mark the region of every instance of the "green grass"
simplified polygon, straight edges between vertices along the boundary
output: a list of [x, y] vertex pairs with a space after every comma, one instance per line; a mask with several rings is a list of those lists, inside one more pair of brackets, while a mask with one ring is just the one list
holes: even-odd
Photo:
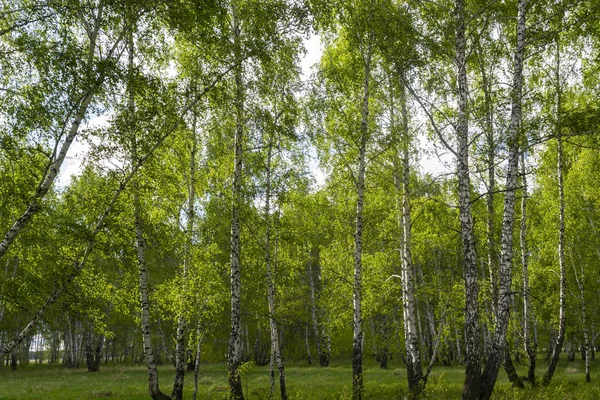
[[[14, 371], [0, 367], [0, 400], [25, 399], [131, 399], [148, 399], [146, 368], [138, 366], [123, 366], [101, 365], [101, 372], [90, 374], [84, 369], [69, 369], [44, 365], [33, 365]], [[548, 388], [531, 387], [521, 390], [511, 388], [504, 372], [500, 372], [499, 380], [495, 388], [493, 399], [600, 399], [600, 360], [592, 363], [592, 384], [584, 383], [584, 365], [582, 361], [569, 362], [562, 359], [551, 384]], [[349, 399], [351, 391], [351, 369], [349, 360], [335, 360], [329, 368], [310, 367], [300, 362], [290, 362], [286, 367], [286, 380], [290, 399]], [[404, 367], [397, 363], [390, 363], [390, 368], [382, 371], [375, 362], [366, 361], [364, 368], [365, 399], [403, 399], [407, 394], [406, 377]], [[447, 367], [435, 366], [422, 399], [460, 399], [465, 370], [460, 366]], [[224, 399], [227, 392], [227, 372], [225, 363], [201, 365], [199, 382], [199, 399]], [[242, 379], [246, 399], [252, 400], [267, 399], [269, 390], [268, 367], [249, 366]], [[158, 371], [162, 390], [170, 395], [175, 369], [163, 365]], [[187, 373], [184, 397], [191, 398], [193, 374]], [[517, 365], [520, 375], [525, 375], [525, 364]], [[543, 373], [545, 366], [541, 361], [538, 370], [538, 378]]]

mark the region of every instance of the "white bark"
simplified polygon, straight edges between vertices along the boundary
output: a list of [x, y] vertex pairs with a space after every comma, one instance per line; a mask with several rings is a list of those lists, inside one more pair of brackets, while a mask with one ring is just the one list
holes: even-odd
[[556, 368], [564, 340], [565, 336], [566, 320], [566, 274], [564, 249], [565, 215], [565, 207], [563, 177], [563, 166], [562, 130], [561, 121], [562, 95], [560, 77], [560, 48], [559, 39], [557, 39], [556, 48], [556, 67], [555, 71], [556, 87], [556, 127], [557, 149], [557, 172], [559, 203], [558, 252], [560, 286], [559, 293], [559, 329], [557, 339], [553, 349], [548, 367], [542, 381], [542, 385], [546, 386], [550, 383]]
[[[195, 182], [196, 164], [197, 144], [196, 127], [197, 117], [195, 108], [193, 112], [192, 133], [191, 131], [192, 147], [190, 153], [190, 157], [188, 189], [187, 220], [185, 238], [183, 253], [183, 266], [182, 271], [183, 289], [184, 294], [187, 281], [187, 273], [191, 260], [191, 251], [193, 236], [195, 213]], [[176, 374], [172, 394], [173, 400], [181, 400], [183, 397], [183, 389], [186, 365], [185, 358], [186, 349], [185, 336], [187, 329], [187, 321], [182, 313], [178, 317], [176, 336]]]
[[[587, 321], [587, 316], [585, 298], [584, 281], [585, 283], [585, 269], [582, 263], [580, 266], [580, 271], [578, 272], [573, 262], [573, 269], [575, 278], [579, 292], [580, 309], [581, 315], [581, 320], [584, 336], [584, 352], [583, 352], [585, 359], [585, 376], [586, 382], [590, 383], [590, 359], [591, 355], [590, 348], [590, 338], [589, 329]], [[577, 241], [581, 242], [580, 237]]]
[[363, 101], [361, 113], [361, 120], [359, 146], [357, 185], [356, 223], [355, 228], [353, 304], [353, 340], [352, 363], [353, 375], [352, 394], [353, 400], [358, 400], [362, 399], [363, 389], [363, 377], [362, 368], [363, 346], [362, 309], [362, 245], [363, 223], [364, 194], [365, 184], [365, 170], [366, 166], [365, 157], [368, 132], [369, 104], [370, 89], [369, 85], [372, 49], [372, 44], [369, 40], [368, 48], [363, 58], [364, 62]]
[[[141, 326], [143, 338], [144, 350], [148, 372], [149, 395], [155, 400], [170, 399], [169, 397], [161, 392], [159, 388], [159, 382], [153, 346], [151, 338], [150, 321], [150, 304], [147, 283], [146, 243], [143, 233], [142, 208], [139, 193], [139, 186], [137, 180], [132, 182], [133, 199], [134, 225], [135, 233], [139, 279], [140, 300], [141, 308]], [[128, 38], [129, 58], [129, 80], [128, 84], [129, 100], [129, 109], [131, 144], [131, 152], [132, 166], [137, 164], [138, 160], [137, 147], [137, 141], [134, 124], [135, 122], [134, 77], [133, 73], [134, 65], [134, 49], [133, 34], [131, 31]]]
[[[495, 180], [495, 154], [496, 148], [494, 136], [493, 117], [493, 110], [491, 94], [491, 84], [488, 78], [486, 71], [485, 63], [480, 59], [480, 68], [482, 79], [482, 86], [484, 94], [485, 112], [485, 131], [487, 150], [487, 163], [488, 183], [486, 200], [487, 214], [487, 234], [488, 256], [488, 266], [491, 295], [491, 303], [492, 315], [495, 321], [497, 314], [498, 289], [497, 278], [497, 274], [498, 266], [496, 248], [495, 231], [494, 227], [495, 211], [494, 200], [496, 187]], [[483, 335], [488, 335], [485, 331]]]
[[274, 378], [274, 364], [276, 364], [279, 372], [281, 400], [287, 399], [287, 394], [285, 382], [284, 368], [280, 350], [279, 335], [277, 324], [275, 317], [275, 292], [274, 269], [274, 263], [275, 259], [271, 257], [271, 231], [272, 227], [271, 218], [271, 189], [272, 143], [270, 142], [268, 146], [267, 163], [266, 167], [267, 171], [266, 184], [265, 216], [266, 224], [265, 247], [265, 259], [267, 283], [267, 292], [269, 313], [271, 348], [271, 363], [270, 367], [271, 381], [270, 397], [273, 397], [275, 385]]
[[401, 242], [402, 260], [402, 298], [404, 318], [405, 344], [407, 360], [407, 374], [409, 390], [417, 395], [422, 391], [424, 384], [419, 341], [419, 334], [421, 330], [417, 328], [418, 317], [414, 292], [415, 277], [411, 249], [411, 210], [410, 203], [411, 199], [410, 180], [409, 145], [408, 111], [407, 110], [405, 90], [403, 85], [400, 90], [401, 128], [402, 136], [397, 138], [400, 144], [399, 152], [402, 166], [402, 179], [396, 179], [397, 190], [402, 192], [401, 210], [399, 220], [402, 238]]
[[528, 255], [528, 250], [526, 238], [527, 228], [527, 206], [528, 192], [527, 179], [525, 167], [525, 152], [521, 152], [521, 167], [522, 183], [523, 189], [521, 203], [521, 223], [520, 236], [521, 258], [523, 273], [523, 290], [524, 294], [523, 313], [523, 337], [525, 350], [529, 360], [528, 377], [528, 382], [533, 385], [535, 384], [535, 375], [536, 357], [537, 343], [534, 336], [532, 345], [531, 330], [531, 323], [532, 319], [531, 306], [531, 296], [529, 284]]
[[456, 128], [458, 148], [457, 155], [457, 163], [459, 212], [463, 250], [463, 266], [465, 282], [465, 332], [466, 354], [466, 376], [462, 396], [464, 400], [478, 399], [480, 394], [481, 373], [478, 301], [479, 288], [474, 237], [474, 226], [471, 207], [470, 190], [471, 192], [469, 165], [468, 98], [468, 86], [466, 70], [466, 62], [465, 13], [463, 0], [456, 0], [455, 7], [457, 27], [455, 40], [458, 88], [458, 119]]
[[231, 329], [228, 352], [229, 385], [230, 389], [230, 398], [234, 400], [243, 399], [241, 379], [238, 369], [242, 363], [241, 329], [241, 314], [240, 307], [241, 293], [240, 250], [241, 252], [239, 210], [242, 199], [241, 191], [242, 179], [242, 151], [244, 116], [244, 97], [241, 45], [241, 31], [236, 1], [232, 1], [232, 8], [233, 32], [234, 38], [235, 76], [235, 110], [236, 124], [234, 136], [234, 166], [232, 192], [231, 246], [230, 254], [231, 308]]
[[194, 390], [192, 396], [192, 400], [196, 400], [198, 393], [198, 383], [199, 369], [201, 357], [201, 353], [203, 336], [201, 324], [200, 319], [198, 322], [197, 329], [196, 334], [197, 332], [197, 341], [196, 354], [194, 368]]
[[[489, 399], [494, 388], [501, 363], [506, 358], [506, 338], [510, 313], [513, 252], [514, 210], [516, 195], [518, 174], [519, 144], [519, 126], [521, 118], [521, 106], [526, 23], [525, 10], [525, 0], [518, 0], [517, 41], [514, 56], [514, 65], [512, 93], [511, 120], [507, 140], [509, 149], [505, 191], [501, 244], [501, 259], [499, 275], [499, 294], [497, 308], [496, 328], [483, 375], [482, 399]], [[507, 369], [512, 382], [519, 384], [520, 380], [516, 377], [515, 381], [513, 370]]]

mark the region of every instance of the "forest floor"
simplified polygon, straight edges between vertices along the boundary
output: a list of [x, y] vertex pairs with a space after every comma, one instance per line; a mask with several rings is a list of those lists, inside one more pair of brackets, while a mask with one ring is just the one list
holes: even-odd
[[[25, 399], [111, 399], [146, 400], [150, 398], [148, 394], [146, 368], [141, 366], [124, 366], [102, 365], [99, 373], [87, 373], [86, 368], [74, 369], [44, 365], [30, 365], [13, 372], [8, 367], [0, 368], [0, 400]], [[584, 363], [580, 360], [571, 362], [561, 360], [551, 385], [546, 388], [528, 386], [521, 390], [511, 387], [503, 370], [494, 391], [493, 399], [600, 399], [600, 359], [592, 362], [591, 384], [584, 384]], [[350, 399], [351, 390], [351, 369], [349, 360], [334, 360], [329, 367], [308, 366], [300, 362], [290, 362], [286, 367], [286, 380], [289, 397], [293, 399]], [[403, 399], [407, 393], [405, 369], [401, 364], [390, 362], [389, 369], [380, 369], [377, 363], [369, 361], [364, 366], [365, 399]], [[457, 365], [450, 367], [435, 365], [422, 399], [460, 399], [464, 377], [464, 367]], [[200, 369], [198, 399], [224, 399], [227, 392], [227, 371], [224, 363], [202, 365]], [[269, 389], [268, 367], [250, 366], [243, 374], [242, 381], [246, 400], [268, 399]], [[158, 372], [163, 392], [170, 394], [175, 368], [161, 365]], [[193, 387], [193, 373], [189, 371], [186, 375], [184, 398], [191, 399]], [[540, 360], [537, 373], [539, 378], [545, 369], [545, 363]], [[525, 363], [517, 364], [520, 375], [525, 375]]]

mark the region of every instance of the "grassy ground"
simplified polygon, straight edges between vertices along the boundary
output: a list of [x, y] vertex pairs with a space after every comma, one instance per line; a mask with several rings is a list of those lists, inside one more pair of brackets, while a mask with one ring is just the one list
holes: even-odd
[[[91, 374], [84, 369], [66, 369], [59, 367], [32, 365], [14, 372], [6, 368], [0, 368], [0, 400], [25, 399], [143, 399], [148, 400], [146, 368], [140, 367], [103, 365], [100, 372]], [[584, 384], [584, 365], [582, 361], [569, 362], [562, 360], [551, 385], [547, 388], [531, 387], [521, 390], [511, 388], [502, 370], [492, 398], [500, 399], [600, 399], [600, 360], [592, 363], [592, 384]], [[310, 367], [298, 362], [288, 364], [286, 368], [286, 381], [291, 399], [350, 399], [351, 379], [350, 360], [336, 360], [329, 368]], [[366, 362], [364, 371], [365, 399], [403, 399], [407, 394], [405, 370], [402, 365], [390, 363], [390, 369], [381, 370], [375, 362]], [[435, 366], [422, 399], [460, 399], [465, 370], [460, 366], [447, 367]], [[226, 364], [206, 364], [201, 366], [199, 382], [199, 399], [223, 399], [227, 392]], [[249, 366], [242, 378], [246, 399], [255, 400], [268, 398], [268, 367]], [[170, 394], [174, 374], [173, 367], [162, 366], [159, 373], [162, 390]], [[185, 398], [191, 398], [193, 373], [186, 374]], [[525, 365], [521, 364], [519, 373], [525, 376]], [[541, 364], [537, 374], [542, 375], [545, 365]]]

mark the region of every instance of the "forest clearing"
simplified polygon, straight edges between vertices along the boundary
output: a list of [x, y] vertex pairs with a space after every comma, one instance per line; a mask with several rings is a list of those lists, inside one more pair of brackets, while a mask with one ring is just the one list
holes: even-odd
[[0, 4], [0, 384], [0, 398], [150, 398], [154, 400], [280, 398], [460, 398], [468, 400], [499, 398], [599, 398], [597, 355], [600, 326], [600, 1], [560, 0], [3, 0]]

